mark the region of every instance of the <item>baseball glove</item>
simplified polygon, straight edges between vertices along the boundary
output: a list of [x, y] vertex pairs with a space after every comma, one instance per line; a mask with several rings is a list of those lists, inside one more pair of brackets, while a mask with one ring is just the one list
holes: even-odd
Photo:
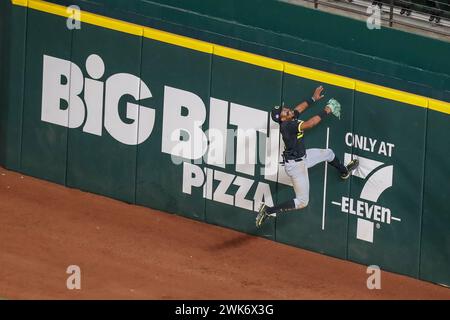
[[340, 119], [341, 113], [341, 106], [339, 102], [336, 99], [332, 98], [327, 102], [327, 106], [331, 109], [331, 113], [339, 119]]

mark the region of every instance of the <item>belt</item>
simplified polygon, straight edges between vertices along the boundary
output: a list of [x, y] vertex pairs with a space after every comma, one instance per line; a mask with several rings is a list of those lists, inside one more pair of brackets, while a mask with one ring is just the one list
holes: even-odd
[[305, 156], [301, 158], [291, 159], [285, 160], [282, 162], [279, 163], [282, 165], [284, 165], [286, 163], [290, 163], [303, 161], [306, 157], [307, 156]]
[[304, 160], [304, 158], [298, 158], [296, 159], [289, 159], [286, 161], [284, 161], [290, 163], [295, 162], [299, 162]]

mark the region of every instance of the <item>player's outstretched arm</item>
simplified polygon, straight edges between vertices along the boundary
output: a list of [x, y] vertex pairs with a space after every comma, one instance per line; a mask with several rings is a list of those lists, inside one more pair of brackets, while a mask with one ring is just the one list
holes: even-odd
[[311, 98], [299, 104], [295, 107], [295, 110], [300, 113], [301, 113], [307, 109], [311, 104], [323, 98], [324, 96], [322, 93], [324, 89], [323, 86], [320, 86], [316, 88]]
[[331, 113], [331, 110], [327, 105], [318, 115], [314, 116], [308, 120], [300, 123], [298, 129], [299, 131], [306, 130], [310, 129], [314, 127], [318, 124], [319, 124], [323, 117], [324, 117]]

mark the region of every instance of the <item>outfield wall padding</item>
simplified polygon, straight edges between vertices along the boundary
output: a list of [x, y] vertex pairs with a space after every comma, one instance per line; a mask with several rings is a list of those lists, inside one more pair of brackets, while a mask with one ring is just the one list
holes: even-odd
[[[79, 66], [85, 71], [90, 59], [95, 59], [94, 54], [102, 58], [105, 72], [101, 79], [110, 79], [105, 82], [96, 82], [99, 87], [104, 87], [105, 96], [101, 97], [106, 108], [101, 108], [101, 102], [95, 103], [96, 99], [92, 97], [92, 104], [88, 107], [86, 96], [88, 92], [96, 92], [96, 84], [91, 80], [85, 79], [83, 93], [86, 106], [86, 119], [80, 127], [69, 131], [68, 144], [67, 185], [108, 196], [131, 203], [135, 203], [135, 187], [137, 146], [124, 143], [118, 144], [116, 139], [112, 137], [108, 129], [111, 117], [112, 109], [117, 108], [119, 117], [126, 119], [127, 101], [120, 99], [117, 106], [111, 106], [106, 95], [110, 96], [116, 88], [112, 76], [119, 73], [128, 73], [139, 77], [141, 70], [141, 60], [142, 38], [117, 31], [108, 30], [97, 26], [84, 24], [82, 28], [73, 32], [72, 62]], [[122, 141], [136, 141], [138, 134], [138, 117], [131, 116], [125, 126]], [[126, 86], [130, 96], [129, 102], [140, 100], [140, 83], [136, 81]], [[73, 116], [69, 111], [69, 117]]]
[[[72, 54], [72, 31], [61, 26], [62, 22], [60, 17], [35, 10], [28, 10], [27, 21], [24, 96], [22, 123], [22, 137], [20, 170], [27, 174], [54, 182], [65, 184], [66, 180], [68, 130], [69, 114], [67, 110], [68, 101], [51, 99], [53, 104], [59, 104], [60, 113], [48, 116], [58, 118], [60, 125], [48, 125], [48, 118], [42, 117], [42, 110], [39, 106], [43, 103], [43, 92], [47, 93], [49, 98], [56, 88], [52, 86], [43, 87], [43, 74], [44, 56], [50, 56], [70, 61]], [[70, 83], [70, 67], [63, 70], [48, 69], [50, 76], [57, 76], [55, 72], [61, 73], [59, 82], [67, 87]]]
[[[450, 175], [449, 161], [450, 157], [450, 114], [443, 114], [429, 109], [427, 123], [427, 147], [425, 157], [424, 188], [422, 226], [420, 258], [420, 278], [425, 280], [447, 285], [449, 284], [450, 262], [450, 211], [449, 206], [450, 190], [447, 186]], [[447, 98], [450, 98], [450, 94], [447, 94]]]
[[[152, 96], [147, 105], [155, 109], [155, 124], [153, 128], [152, 135], [162, 136], [163, 122], [164, 108], [164, 92], [170, 88], [182, 88], [186, 91], [195, 92], [204, 105], [209, 103], [212, 56], [208, 53], [184, 48], [144, 37], [143, 42], [143, 57], [141, 74], [151, 88]], [[186, 189], [184, 193], [180, 182], [183, 178], [183, 165], [172, 166], [172, 154], [162, 152], [162, 139], [149, 139], [145, 143], [138, 145], [136, 199], [138, 204], [173, 213], [179, 214], [202, 221], [205, 219], [205, 202], [202, 188], [193, 188], [189, 194]], [[205, 123], [201, 123], [201, 127], [205, 128]]]
[[0, 13], [1, 35], [2, 42], [1, 51], [2, 55], [1, 76], [1, 87], [0, 108], [1, 112], [0, 121], [0, 163], [14, 170], [20, 170], [20, 165], [21, 146], [22, 136], [22, 116], [24, 96], [25, 55], [27, 24], [27, 11], [21, 7], [15, 6], [11, 6], [8, 1], [2, 1]]
[[[336, 257], [450, 286], [449, 190], [446, 183], [449, 177], [450, 141], [448, 137], [450, 108], [448, 92], [440, 92], [442, 100], [436, 100], [249, 53], [83, 12], [80, 29], [68, 29], [66, 8], [40, 1], [28, 0], [9, 6], [10, 25], [9, 50], [2, 51], [2, 59], [9, 62], [8, 73], [2, 75], [2, 98], [1, 145], [2, 163], [5, 167], [71, 187], [218, 225]], [[317, 114], [332, 97], [340, 101], [343, 109], [340, 119], [330, 116], [304, 136], [308, 148], [331, 148], [340, 159], [347, 162], [353, 157], [359, 158], [360, 166], [348, 180], [342, 180], [335, 169], [322, 163], [309, 169], [310, 195], [308, 208], [287, 213], [270, 220], [260, 229], [255, 228], [256, 213], [261, 203], [275, 204], [293, 198], [294, 193], [279, 162], [282, 145], [277, 125], [270, 118], [270, 110], [275, 106], [294, 106], [308, 98], [319, 84], [325, 86], [325, 98], [311, 106], [300, 116], [304, 121]]]

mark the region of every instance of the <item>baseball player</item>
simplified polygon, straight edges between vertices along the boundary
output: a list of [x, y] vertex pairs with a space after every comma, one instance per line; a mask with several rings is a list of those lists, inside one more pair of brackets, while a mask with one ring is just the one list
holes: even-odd
[[347, 179], [351, 173], [358, 165], [358, 159], [351, 160], [345, 167], [331, 149], [305, 149], [304, 138], [305, 131], [309, 130], [319, 124], [323, 118], [327, 117], [331, 113], [340, 119], [341, 105], [334, 99], [330, 99], [324, 109], [317, 115], [306, 121], [296, 119], [299, 115], [315, 102], [323, 98], [323, 87], [319, 86], [315, 91], [312, 97], [296, 106], [294, 110], [284, 107], [274, 107], [271, 112], [271, 116], [274, 121], [280, 124], [280, 131], [285, 145], [285, 149], [282, 156], [286, 174], [290, 177], [295, 193], [295, 198], [286, 202], [280, 204], [273, 207], [269, 207], [263, 203], [256, 218], [256, 227], [259, 228], [268, 217], [274, 217], [279, 213], [304, 208], [308, 205], [309, 199], [309, 186], [308, 169], [319, 163], [326, 161], [330, 165], [337, 169], [342, 179]]

